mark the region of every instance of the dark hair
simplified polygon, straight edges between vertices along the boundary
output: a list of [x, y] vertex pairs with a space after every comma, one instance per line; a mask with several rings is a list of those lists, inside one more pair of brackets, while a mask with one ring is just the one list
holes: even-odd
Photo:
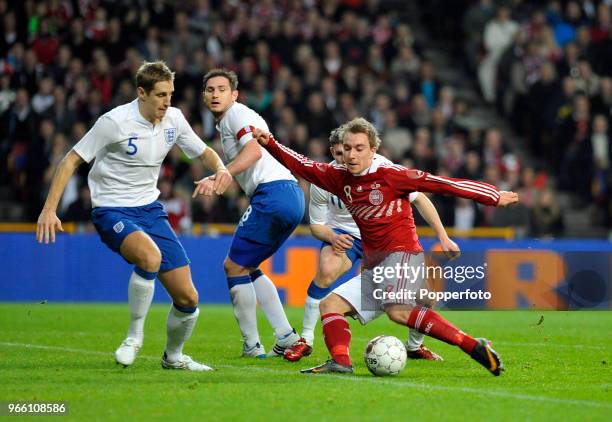
[[203, 77], [203, 87], [206, 88], [207, 83], [209, 79], [220, 76], [224, 77], [228, 79], [231, 90], [233, 91], [237, 90], [238, 86], [238, 78], [235, 72], [222, 68], [218, 68], [210, 71]]
[[329, 137], [329, 143], [330, 147], [332, 147], [338, 144], [342, 144], [342, 139], [343, 125], [340, 126], [332, 130]]
[[135, 77], [136, 87], [142, 87], [147, 94], [152, 90], [157, 82], [168, 81], [174, 81], [174, 72], [171, 71], [164, 61], [148, 62], [144, 61], [138, 70]]

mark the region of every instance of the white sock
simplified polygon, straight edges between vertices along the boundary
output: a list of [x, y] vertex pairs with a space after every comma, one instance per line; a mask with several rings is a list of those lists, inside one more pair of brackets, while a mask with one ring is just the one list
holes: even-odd
[[166, 358], [169, 362], [176, 362], [181, 356], [184, 343], [188, 340], [191, 335], [197, 320], [199, 314], [199, 310], [197, 307], [194, 313], [185, 313], [178, 310], [172, 305], [167, 318], [167, 339], [165, 352]]
[[273, 329], [277, 338], [279, 339], [283, 338], [293, 331], [284, 311], [278, 292], [272, 281], [264, 273], [252, 282], [256, 293], [256, 297], [259, 304], [260, 308], [265, 315]]
[[130, 323], [127, 337], [133, 338], [142, 343], [144, 335], [144, 325], [146, 316], [153, 298], [155, 281], [146, 279], [142, 277], [135, 272], [132, 272], [128, 286], [128, 300], [130, 311]]
[[230, 293], [235, 317], [239, 325], [244, 341], [249, 347], [253, 346], [260, 341], [257, 325], [256, 306], [256, 294], [253, 286], [250, 282], [248, 283], [235, 285], [230, 289]]
[[408, 341], [407, 346], [407, 350], [410, 351], [414, 351], [418, 349], [419, 349], [423, 342], [424, 336], [424, 334], [419, 332], [412, 328], [410, 328], [409, 331]]
[[312, 296], [307, 296], [304, 308], [303, 325], [301, 337], [303, 337], [309, 345], [312, 345], [314, 341], [314, 331], [320, 316], [319, 304], [321, 300], [310, 297]]

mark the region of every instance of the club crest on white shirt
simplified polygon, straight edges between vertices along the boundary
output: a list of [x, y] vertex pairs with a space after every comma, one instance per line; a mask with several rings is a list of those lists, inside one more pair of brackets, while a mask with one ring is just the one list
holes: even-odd
[[369, 200], [372, 205], [376, 206], [380, 205], [383, 201], [384, 197], [383, 198], [383, 194], [380, 190], [376, 189], [370, 192], [369, 196]]
[[173, 145], [176, 140], [177, 133], [177, 129], [175, 128], [167, 128], [169, 129], [164, 129], [164, 136], [166, 144], [169, 146]]

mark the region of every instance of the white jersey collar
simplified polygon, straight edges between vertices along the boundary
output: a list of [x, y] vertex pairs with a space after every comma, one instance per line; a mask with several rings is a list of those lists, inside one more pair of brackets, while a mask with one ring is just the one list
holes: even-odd
[[[137, 98], [131, 102], [131, 107], [130, 109], [131, 113], [130, 117], [137, 121], [138, 121], [151, 127], [152, 128], [157, 127], [145, 118], [140, 112], [139, 107], [138, 98]], [[170, 108], [169, 107], [164, 117], [160, 121], [157, 126], [161, 125], [164, 120], [168, 117], [168, 112]]]
[[220, 131], [220, 127], [222, 120], [226, 118], [227, 114], [233, 106], [234, 107], [237, 103], [237, 101], [234, 101], [225, 111], [222, 116], [221, 119], [215, 120], [215, 126], [218, 131]]
[[131, 102], [130, 112], [131, 111], [130, 117], [144, 124], [146, 124], [152, 126], [154, 125], [146, 119], [142, 115], [140, 112], [138, 98], [137, 98]]

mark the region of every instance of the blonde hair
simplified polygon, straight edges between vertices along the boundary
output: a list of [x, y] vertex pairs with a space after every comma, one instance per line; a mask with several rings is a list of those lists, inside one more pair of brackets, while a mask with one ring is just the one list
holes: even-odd
[[347, 133], [359, 134], [360, 133], [366, 134], [368, 138], [370, 147], [378, 148], [381, 144], [381, 140], [379, 137], [378, 132], [372, 123], [371, 123], [362, 117], [358, 117], [353, 119], [342, 126], [342, 132], [341, 137], [344, 141]]

